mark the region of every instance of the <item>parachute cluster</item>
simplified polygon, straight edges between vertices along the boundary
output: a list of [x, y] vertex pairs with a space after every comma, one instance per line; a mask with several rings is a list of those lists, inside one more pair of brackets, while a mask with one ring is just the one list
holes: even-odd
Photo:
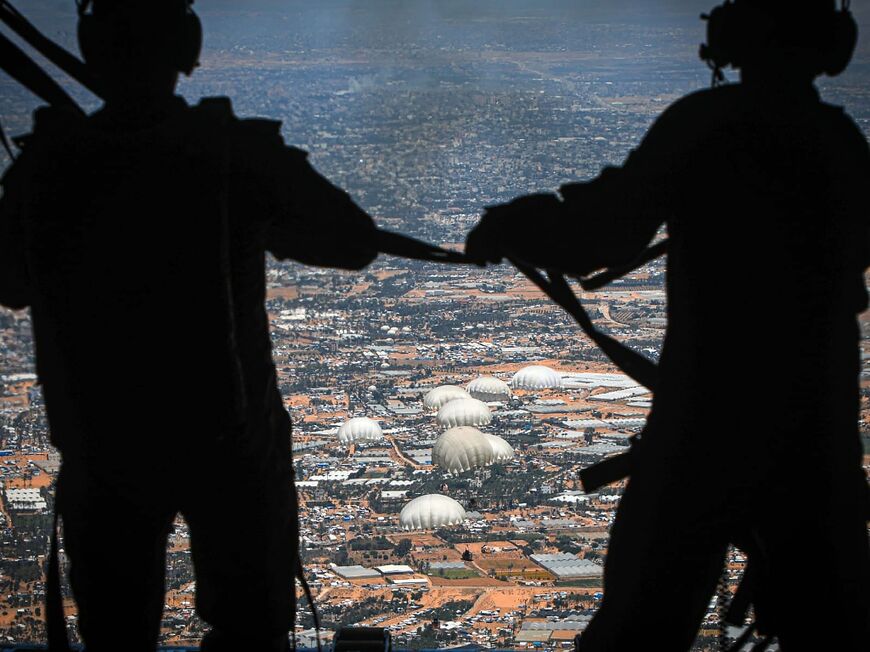
[[[508, 383], [493, 376], [481, 376], [470, 382], [465, 388], [454, 385], [444, 385], [433, 388], [423, 398], [424, 408], [435, 416], [436, 422], [444, 431], [435, 441], [432, 451], [432, 463], [445, 473], [453, 476], [512, 460], [515, 454], [513, 447], [502, 437], [482, 431], [478, 428], [490, 425], [493, 418], [489, 405], [509, 402], [512, 397], [512, 389], [532, 391], [562, 387], [562, 379], [559, 373], [543, 365], [530, 365], [519, 370]], [[467, 516], [460, 502], [442, 494], [429, 494], [415, 498], [406, 504], [400, 514], [400, 525], [404, 530], [429, 529], [461, 523]], [[380, 441], [384, 439], [383, 431], [377, 422], [367, 417], [355, 417], [346, 421], [338, 430], [338, 440], [345, 445]]]
[[424, 405], [431, 410], [437, 408], [436, 420], [439, 426], [446, 430], [437, 438], [432, 453], [432, 462], [448, 474], [455, 475], [512, 459], [514, 455], [513, 447], [501, 437], [481, 432], [478, 428], [489, 425], [493, 418], [487, 402], [503, 402], [510, 399], [511, 391], [507, 384], [495, 377], [481, 377], [469, 383], [467, 390], [457, 386], [439, 386], [427, 393], [424, 399]]

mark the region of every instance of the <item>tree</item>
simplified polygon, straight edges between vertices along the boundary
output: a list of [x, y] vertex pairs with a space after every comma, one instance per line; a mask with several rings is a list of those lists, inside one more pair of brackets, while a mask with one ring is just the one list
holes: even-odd
[[412, 543], [410, 539], [405, 538], [399, 541], [397, 545], [395, 550], [395, 554], [399, 557], [405, 557], [410, 551], [412, 547]]

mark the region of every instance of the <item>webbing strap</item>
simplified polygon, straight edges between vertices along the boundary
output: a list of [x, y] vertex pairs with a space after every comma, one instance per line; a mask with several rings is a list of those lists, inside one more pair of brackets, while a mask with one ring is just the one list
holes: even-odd
[[55, 504], [52, 529], [50, 539], [50, 551], [46, 590], [46, 621], [48, 648], [51, 652], [71, 652], [67, 635], [61, 587], [59, 564], [58, 535], [58, 508], [56, 499]]
[[46, 37], [31, 23], [7, 0], [0, 0], [0, 20], [37, 51], [97, 96], [102, 96], [98, 80], [91, 73], [84, 62], [62, 47]]
[[[587, 336], [600, 347], [616, 366], [639, 383], [654, 391], [658, 380], [658, 367], [654, 362], [634, 351], [612, 337], [598, 330], [561, 273], [553, 270], [548, 270], [549, 281], [536, 268], [508, 255], [508, 260], [548, 296], [572, 316]], [[631, 450], [588, 467], [580, 472], [580, 478], [585, 492], [590, 493], [601, 487], [626, 477], [630, 474], [635, 452]], [[636, 445], [636, 440], [632, 440], [632, 446]]]
[[0, 124], [0, 143], [3, 147], [12, 162], [15, 162], [17, 158], [13, 150], [10, 142], [1, 123]]
[[753, 593], [754, 585], [757, 580], [757, 568], [752, 558], [750, 558], [726, 613], [724, 619], [727, 623], [738, 626], [743, 624], [748, 613], [749, 607], [753, 600]]
[[631, 472], [634, 459], [634, 451], [629, 451], [615, 455], [581, 470], [579, 475], [584, 492], [588, 494], [594, 492], [600, 488], [629, 476]]
[[725, 652], [738, 652], [742, 651], [754, 633], [756, 628], [754, 623], [746, 627], [743, 633], [729, 646]]
[[[313, 618], [316, 637], [316, 645], [318, 652], [322, 652], [321, 637], [321, 627], [319, 615], [315, 605], [311, 590], [304, 573], [304, 569], [300, 554], [296, 561], [296, 576], [299, 580], [309, 605]], [[294, 635], [295, 638], [295, 630]]]
[[508, 260], [548, 296], [572, 316], [587, 336], [600, 347], [616, 366], [637, 382], [654, 391], [658, 380], [658, 369], [656, 363], [629, 348], [617, 340], [597, 329], [561, 273], [548, 269], [549, 281], [535, 268], [509, 255]]
[[16, 45], [4, 35], [0, 33], [0, 67], [11, 77], [50, 105], [57, 106], [66, 106], [81, 110], [74, 100], [26, 54]]
[[587, 291], [591, 291], [599, 289], [619, 278], [658, 258], [667, 253], [668, 245], [668, 240], [665, 239], [647, 248], [637, 257], [627, 265], [614, 267], [608, 269], [588, 278], [580, 278], [578, 279], [582, 288]]
[[405, 235], [382, 229], [376, 229], [374, 233], [374, 245], [379, 252], [400, 257], [432, 262], [455, 264], [472, 264], [473, 262], [463, 253], [446, 249]]

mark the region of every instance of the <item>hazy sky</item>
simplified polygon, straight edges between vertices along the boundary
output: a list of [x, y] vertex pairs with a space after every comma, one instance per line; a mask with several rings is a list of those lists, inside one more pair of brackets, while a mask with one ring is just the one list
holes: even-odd
[[[344, 11], [364, 11], [376, 16], [387, 17], [398, 15], [423, 19], [432, 15], [473, 18], [496, 15], [557, 15], [576, 18], [581, 16], [587, 19], [634, 22], [695, 21], [700, 13], [708, 11], [718, 3], [708, 0], [197, 0], [194, 4], [195, 10], [205, 17], [211, 14], [296, 11], [339, 14]], [[17, 0], [13, 3], [23, 12], [36, 17], [73, 18], [75, 11], [75, 0]], [[870, 1], [854, 0], [852, 9], [862, 26], [870, 23]]]
[[[703, 39], [704, 25], [697, 17], [717, 4], [712, 0], [197, 0], [193, 6], [203, 19], [206, 31], [206, 45], [227, 46], [227, 39], [237, 35], [241, 43], [249, 35], [260, 37], [272, 31], [279, 38], [281, 30], [305, 30], [314, 39], [324, 43], [353, 30], [378, 29], [395, 26], [397, 35], [404, 36], [424, 30], [435, 22], [448, 20], [454, 24], [488, 19], [547, 18], [552, 22], [567, 21], [641, 24], [659, 28], [674, 27], [687, 29], [697, 33], [696, 43]], [[75, 0], [13, 0], [14, 4], [49, 35], [71, 48], [75, 47]], [[852, 7], [863, 33], [870, 34], [870, 0], [854, 0]], [[865, 37], [859, 46], [859, 57], [870, 59], [870, 45]], [[274, 14], [286, 14], [282, 20], [275, 20]]]

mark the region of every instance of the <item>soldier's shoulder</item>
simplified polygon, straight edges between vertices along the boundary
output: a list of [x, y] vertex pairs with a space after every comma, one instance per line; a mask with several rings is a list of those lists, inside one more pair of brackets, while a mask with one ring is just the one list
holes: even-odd
[[13, 136], [12, 140], [20, 151], [16, 159], [3, 173], [0, 183], [6, 192], [15, 185], [22, 185], [36, 174], [42, 174], [55, 168], [69, 151], [76, 134], [85, 127], [86, 121], [84, 114], [72, 108], [43, 106], [36, 109], [33, 114], [31, 132]]
[[83, 113], [75, 108], [61, 105], [62, 106], [41, 106], [34, 111], [33, 118], [33, 128], [34, 132], [69, 128], [72, 125], [85, 125], [87, 118]]
[[841, 107], [828, 105], [826, 112], [826, 118], [822, 123], [822, 131], [821, 136], [830, 151], [835, 152], [837, 157], [850, 169], [850, 173], [856, 174], [865, 178], [870, 171], [870, 143], [868, 143], [867, 135], [845, 110]]
[[33, 113], [32, 127], [29, 133], [14, 136], [14, 143], [23, 150], [55, 144], [63, 137], [72, 135], [86, 126], [87, 122], [86, 116], [75, 108], [63, 106], [40, 106]]
[[286, 145], [281, 132], [282, 125], [281, 121], [260, 117], [249, 117], [241, 118], [235, 115], [230, 99], [226, 97], [206, 97], [194, 106], [194, 110], [204, 113], [224, 122], [228, 127], [234, 150], [239, 154], [262, 158], [268, 160], [276, 156], [296, 158], [303, 161], [307, 156], [306, 151]]
[[717, 87], [702, 89], [689, 93], [676, 100], [665, 109], [658, 120], [667, 122], [707, 120], [711, 117], [731, 111], [735, 105], [741, 101], [743, 94], [739, 84], [728, 84]]
[[733, 109], [737, 100], [735, 89], [728, 86], [699, 90], [681, 97], [673, 102], [657, 117], [645, 136], [642, 147], [655, 149], [666, 146], [671, 150], [679, 150], [692, 147], [703, 139], [703, 136], [718, 124], [722, 123]]
[[842, 105], [838, 105], [822, 101], [818, 104], [824, 121], [828, 126], [841, 132], [844, 137], [850, 138], [860, 142], [866, 146], [867, 139], [865, 134], [851, 116], [846, 111]]

